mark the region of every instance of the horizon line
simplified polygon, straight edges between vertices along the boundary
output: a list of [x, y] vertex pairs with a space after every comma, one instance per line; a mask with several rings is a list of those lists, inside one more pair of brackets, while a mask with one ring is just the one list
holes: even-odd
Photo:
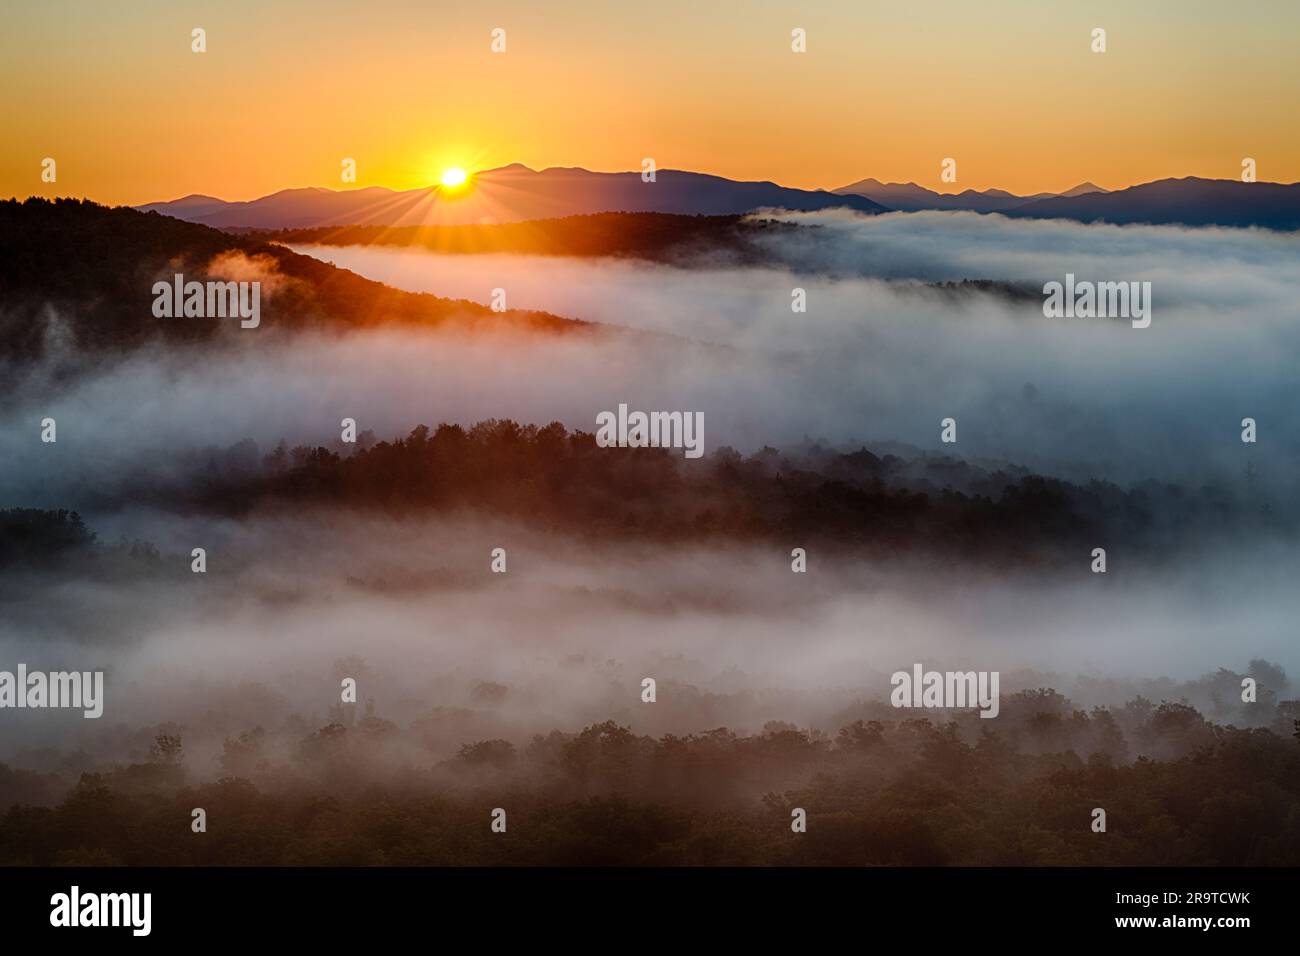
[[[908, 187], [922, 189], [943, 197], [955, 197], [970, 193], [984, 194], [998, 192], [1019, 198], [1056, 197], [1084, 185], [1096, 186], [1098, 191], [1114, 193], [1158, 182], [1194, 179], [1210, 182], [1241, 182], [1234, 178], [1197, 175], [1166, 176], [1115, 187], [1106, 187], [1091, 179], [1086, 179], [1058, 191], [1043, 191], [1031, 193], [1017, 193], [998, 186], [970, 187], [953, 192], [945, 192], [911, 180], [904, 182], [885, 182], [870, 175], [842, 186], [809, 188], [784, 185], [772, 179], [734, 179], [719, 174], [679, 168], [663, 168], [655, 172], [705, 176], [735, 183], [771, 184], [783, 188], [812, 193], [834, 193], [870, 179], [883, 187]], [[282, 187], [247, 199], [227, 199], [204, 192], [192, 192], [170, 199], [153, 200], [137, 203], [116, 203], [131, 208], [175, 203], [190, 199], [207, 199], [227, 204], [250, 203], [288, 192], [312, 190], [336, 194], [360, 193], [371, 189], [396, 194], [424, 191], [440, 191], [443, 186], [435, 181], [425, 185], [401, 188], [380, 184], [359, 185], [342, 188], [312, 184]], [[598, 175], [641, 175], [639, 170], [595, 170], [580, 166], [552, 166], [536, 169], [518, 161], [505, 165], [469, 172], [470, 178], [515, 169], [538, 175], [555, 172], [571, 172]], [[63, 198], [34, 193], [23, 196], [14, 194], [4, 198], [21, 200], [28, 198]], [[1289, 183], [1278, 181], [1257, 180], [1257, 184], [1290, 186], [1300, 185], [1300, 181]], [[80, 197], [66, 196], [97, 202], [89, 194]]]

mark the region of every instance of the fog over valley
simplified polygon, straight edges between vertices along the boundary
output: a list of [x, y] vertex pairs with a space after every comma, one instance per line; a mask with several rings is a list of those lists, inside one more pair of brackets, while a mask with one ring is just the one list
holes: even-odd
[[[212, 808], [258, 805], [270, 818], [321, 794], [372, 812], [371, 800], [438, 801], [467, 820], [485, 788], [526, 813], [605, 813], [607, 798], [672, 814], [707, 807], [748, 832], [791, 799], [893, 818], [913, 786], [938, 786], [976, 760], [1005, 791], [962, 791], [963, 813], [997, 828], [986, 801], [1030, 813], [1032, 787], [1143, 788], [1151, 760], [1171, 769], [1158, 785], [1180, 793], [1208, 759], [1226, 781], [1242, 750], [1267, 747], [1276, 787], [1287, 786], [1295, 701], [1300, 432], [1300, 267], [1293, 235], [1261, 231], [1073, 224], [958, 213], [864, 215], [763, 213], [790, 228], [756, 230], [739, 256], [728, 223], [695, 223], [692, 241], [638, 256], [440, 253], [422, 247], [278, 245], [156, 217], [128, 221], [149, 242], [163, 229], [188, 243], [174, 257], [143, 259], [128, 300], [41, 293], [33, 283], [10, 309], [0, 374], [12, 390], [0, 418], [0, 671], [104, 673], [103, 713], [6, 707], [0, 745], [0, 806], [70, 807], [88, 793], [122, 795], [139, 819], [193, 787]], [[260, 320], [152, 315], [148, 289], [177, 274], [260, 282]], [[1045, 315], [1043, 286], [1075, 280], [1150, 282], [1150, 322]], [[703, 455], [681, 447], [607, 447], [596, 422], [619, 411], [702, 414]], [[961, 838], [964, 822], [929, 823], [864, 858], [990, 862], [1011, 852]], [[899, 680], [930, 671], [993, 688], [990, 704], [898, 704]], [[1151, 843], [1073, 846], [1074, 858], [1113, 863], [1147, 858]], [[274, 845], [273, 859], [373, 860], [373, 850]], [[1223, 852], [1273, 861], [1291, 854], [1285, 834]], [[748, 859], [778, 860], [792, 849], [754, 836]], [[731, 860], [704, 837], [679, 859]], [[880, 803], [831, 796], [845, 779]], [[42, 858], [73, 852], [50, 829]], [[0, 839], [0, 854], [27, 860], [36, 852]], [[454, 852], [475, 861], [495, 851], [473, 842]], [[62, 208], [62, 216], [121, 216], [121, 212]], [[539, 843], [536, 862], [570, 853]], [[112, 288], [120, 273], [100, 268], [93, 279]], [[108, 857], [138, 859], [126, 842]]]

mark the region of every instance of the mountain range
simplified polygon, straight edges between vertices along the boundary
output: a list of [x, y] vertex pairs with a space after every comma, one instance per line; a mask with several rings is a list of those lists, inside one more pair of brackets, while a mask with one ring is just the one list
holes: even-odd
[[1209, 225], [1300, 230], [1300, 184], [1253, 183], [1192, 177], [1160, 180], [1110, 192], [1088, 181], [1059, 194], [1044, 193], [1023, 196], [997, 189], [943, 194], [914, 184], [884, 183], [869, 178], [831, 191], [793, 189], [770, 182], [736, 181], [717, 176], [677, 170], [658, 170], [654, 183], [643, 181], [640, 172], [604, 173], [577, 168], [551, 168], [540, 171], [514, 164], [476, 174], [469, 189], [449, 190], [439, 186], [400, 191], [380, 187], [340, 190], [313, 187], [288, 189], [247, 202], [229, 202], [209, 196], [193, 195], [169, 202], [150, 203], [136, 208], [222, 229], [307, 229], [340, 226], [414, 227], [504, 224], [609, 212], [662, 213], [685, 215], [741, 215], [770, 207], [804, 212], [843, 207], [867, 214], [937, 210], [997, 213], [1013, 217], [1063, 219], [1085, 222]]
[[288, 189], [248, 202], [230, 202], [195, 194], [170, 202], [151, 203], [137, 208], [219, 228], [304, 228], [343, 225], [425, 226], [495, 224], [608, 212], [649, 212], [704, 215], [736, 215], [764, 208], [812, 211], [845, 206], [870, 215], [890, 210], [865, 197], [789, 188], [770, 182], [743, 182], [712, 175], [674, 170], [658, 170], [654, 182], [644, 182], [638, 172], [603, 173], [577, 168], [551, 168], [537, 172], [519, 163], [474, 174], [471, 189], [449, 190], [439, 186], [400, 191], [377, 187], [340, 191], [312, 187]]
[[1000, 212], [1035, 201], [1062, 196], [1076, 196], [1107, 191], [1089, 182], [1080, 184], [1062, 193], [1041, 193], [1028, 196], [1021, 196], [999, 189], [978, 190], [969, 189], [958, 193], [944, 194], [920, 186], [915, 183], [883, 183], [873, 177], [833, 190], [836, 194], [848, 196], [853, 195], [868, 198], [895, 211], [950, 210], [963, 210], [979, 212]]
[[1029, 202], [1005, 211], [1006, 216], [1047, 219], [1067, 219], [1083, 223], [1102, 222], [1117, 224], [1179, 224], [1191, 226], [1258, 227], [1287, 231], [1300, 230], [1300, 183], [1288, 184], [1186, 177], [1160, 180], [1112, 192], [1070, 196], [1066, 195]]

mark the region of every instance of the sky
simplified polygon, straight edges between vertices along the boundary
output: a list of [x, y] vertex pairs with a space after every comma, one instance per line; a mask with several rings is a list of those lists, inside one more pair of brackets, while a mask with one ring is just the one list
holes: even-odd
[[[297, 186], [410, 188], [433, 184], [451, 165], [477, 171], [509, 163], [637, 171], [648, 156], [658, 165], [805, 188], [835, 188], [867, 177], [916, 183], [945, 192], [996, 187], [1022, 193], [1064, 190], [1087, 179], [1109, 189], [1177, 175], [1239, 179], [1243, 157], [1255, 158], [1260, 181], [1300, 181], [1300, 64], [1292, 45], [1300, 29], [1300, 5], [1287, 0], [1232, 3], [1189, 0], [935, 2], [667, 0], [646, 4], [554, 0], [548, 3], [408, 0], [226, 0], [220, 4], [171, 0], [6, 0], [0, 23], [0, 196], [74, 195], [112, 204], [135, 204], [201, 193], [238, 201]], [[944, 158], [957, 161], [957, 182], [939, 181]], [[791, 30], [805, 29], [807, 53], [791, 52]], [[344, 157], [357, 161], [356, 184], [340, 180]], [[207, 52], [190, 51], [194, 27], [206, 30]], [[57, 182], [41, 182], [41, 162], [57, 161]], [[1106, 53], [1091, 52], [1095, 27], [1106, 29]], [[505, 29], [505, 53], [491, 52], [493, 28]]]

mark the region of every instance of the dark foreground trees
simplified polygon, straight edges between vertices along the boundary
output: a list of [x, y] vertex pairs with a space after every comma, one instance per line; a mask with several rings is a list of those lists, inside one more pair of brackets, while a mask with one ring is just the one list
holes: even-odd
[[[1162, 704], [1145, 714], [1066, 711], [1064, 726], [1047, 727], [1041, 717], [1047, 697], [1015, 694], [997, 731], [963, 720], [957, 722], [856, 720], [832, 737], [773, 722], [760, 734], [741, 736], [723, 728], [684, 737], [647, 738], [611, 721], [570, 734], [539, 735], [521, 749], [499, 739], [465, 744], [450, 759], [418, 767], [390, 764], [383, 748], [403, 731], [371, 715], [351, 725], [331, 723], [279, 757], [258, 729], [227, 741], [222, 777], [211, 782], [188, 782], [179, 739], [163, 736], [147, 762], [82, 776], [61, 795], [57, 778], [0, 766], [0, 865], [108, 864], [139, 865], [1132, 865], [1279, 866], [1300, 864], [1300, 747], [1285, 734], [1214, 726], [1180, 705]], [[1125, 745], [1120, 723], [1135, 737], [1177, 752], [1168, 759], [1116, 760], [1105, 748]], [[208, 832], [191, 832], [191, 810], [206, 809]], [[499, 807], [508, 813], [505, 833], [492, 832], [490, 814]], [[807, 832], [792, 832], [792, 810], [806, 810]], [[1106, 810], [1106, 832], [1091, 827], [1097, 807]], [[1189, 718], [1204, 732], [1188, 736]]]

